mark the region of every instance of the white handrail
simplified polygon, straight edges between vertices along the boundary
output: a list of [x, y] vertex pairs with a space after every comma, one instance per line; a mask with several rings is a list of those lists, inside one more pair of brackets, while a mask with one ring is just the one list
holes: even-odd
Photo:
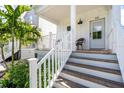
[[[45, 88], [48, 87], [52, 87], [53, 84], [55, 80], [56, 79], [63, 68], [69, 57], [72, 52], [72, 47], [71, 40], [72, 42], [71, 32], [68, 32], [68, 34], [62, 36], [65, 36], [60, 39], [62, 40], [58, 40], [57, 44], [40, 60], [37, 62], [33, 62], [29, 63], [32, 64], [29, 66], [33, 66], [33, 64], [37, 67], [30, 67], [30, 78], [31, 78], [30, 82], [34, 82], [29, 84], [33, 84], [35, 81], [35, 84], [34, 85], [30, 85], [30, 87], [41, 87]], [[33, 74], [36, 76], [33, 76], [32, 72], [36, 74]], [[35, 72], [31, 70], [34, 70], [35, 68]], [[31, 69], [32, 68], [34, 69]], [[36, 80], [33, 80], [34, 79]]]
[[39, 60], [37, 66], [38, 64], [38, 67], [42, 66], [40, 65], [43, 64], [44, 60], [46, 60], [49, 55], [54, 51], [54, 48], [52, 48], [40, 61]]

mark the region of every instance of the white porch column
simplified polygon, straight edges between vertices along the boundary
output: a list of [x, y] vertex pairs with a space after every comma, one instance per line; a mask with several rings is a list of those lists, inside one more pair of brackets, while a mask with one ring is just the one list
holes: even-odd
[[30, 88], [37, 88], [37, 61], [39, 61], [35, 58], [30, 58], [29, 60], [28, 58], [29, 64], [29, 80]]
[[72, 50], [75, 51], [76, 49], [75, 43], [76, 39], [76, 5], [71, 5], [70, 8], [70, 20], [71, 32], [72, 36], [71, 34], [72, 38]]

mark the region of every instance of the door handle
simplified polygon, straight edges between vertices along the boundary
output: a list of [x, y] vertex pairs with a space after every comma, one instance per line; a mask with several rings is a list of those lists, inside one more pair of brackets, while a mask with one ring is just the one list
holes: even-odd
[[90, 38], [91, 36], [91, 31], [90, 33]]

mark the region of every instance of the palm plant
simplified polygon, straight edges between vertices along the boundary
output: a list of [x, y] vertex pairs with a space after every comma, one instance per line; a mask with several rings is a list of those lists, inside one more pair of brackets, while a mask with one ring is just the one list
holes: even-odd
[[16, 32], [16, 37], [19, 41], [19, 56], [21, 59], [21, 51], [22, 45], [25, 45], [30, 44], [34, 42], [37, 42], [38, 38], [42, 35], [40, 33], [40, 29], [39, 29], [35, 26], [33, 26], [28, 23], [22, 21], [18, 21], [18, 28]]
[[6, 43], [8, 43], [10, 38], [10, 33], [9, 35], [8, 31], [6, 27], [6, 25], [7, 24], [3, 23], [2, 19], [3, 20], [1, 16], [0, 19], [0, 26], [1, 24], [0, 31], [0, 44], [1, 52], [4, 65], [5, 63], [6, 69], [8, 69], [7, 65], [5, 61], [4, 50], [4, 46], [8, 44]]
[[3, 62], [5, 65], [8, 70], [8, 68], [5, 60], [4, 51], [4, 46], [8, 44], [9, 40], [8, 40], [10, 36], [7, 35], [9, 34], [1, 34], [0, 32], [0, 45], [1, 51]]
[[30, 7], [28, 6], [22, 5], [18, 5], [15, 9], [10, 5], [4, 5], [4, 6], [6, 10], [7, 11], [4, 11], [0, 10], [0, 15], [5, 18], [7, 23], [9, 24], [8, 27], [9, 28], [11, 32], [9, 33], [11, 33], [12, 45], [12, 67], [14, 64], [14, 46], [15, 32], [17, 28], [17, 24], [18, 26], [17, 22], [19, 18], [25, 11], [29, 11], [30, 9]]

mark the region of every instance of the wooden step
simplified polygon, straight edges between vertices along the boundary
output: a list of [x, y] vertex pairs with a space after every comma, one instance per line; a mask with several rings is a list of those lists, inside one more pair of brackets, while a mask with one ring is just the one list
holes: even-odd
[[102, 62], [113, 63], [119, 64], [118, 63], [118, 61], [116, 60], [110, 60], [104, 59], [92, 58], [80, 57], [70, 56], [70, 58], [75, 58], [83, 60], [85, 59], [86, 60], [90, 60]]
[[[75, 82], [79, 81], [77, 80], [79, 79], [94, 83], [95, 83], [94, 85], [92, 83], [92, 86], [95, 87], [98, 87], [98, 85], [100, 86], [101, 84], [101, 88], [103, 86], [107, 87], [116, 88], [120, 88], [124, 87], [124, 85], [121, 83], [113, 81], [98, 77], [87, 74], [82, 73], [75, 71], [65, 69], [61, 72], [60, 77], [61, 75], [64, 79], [65, 78], [69, 80], [73, 80], [72, 79], [64, 76], [63, 74], [69, 75], [76, 78], [74, 81]], [[80, 83], [81, 85], [81, 83], [85, 86], [90, 87], [91, 86], [89, 82], [86, 86], [85, 83], [86, 82], [79, 82], [81, 81], [77, 82]], [[96, 84], [98, 84], [96, 86], [95, 85]]]
[[58, 77], [54, 83], [53, 87], [56, 88], [88, 88], [84, 86], [79, 84], [66, 79], [62, 78], [63, 77]]
[[74, 71], [77, 71], [78, 72], [87, 74], [99, 77], [110, 80], [117, 82], [121, 82], [120, 83], [123, 81], [122, 78], [121, 74], [119, 72], [121, 71], [118, 70], [108, 69], [95, 66], [86, 65], [82, 64], [78, 64], [74, 63], [75, 64], [71, 63], [73, 64], [69, 63], [71, 64], [66, 64], [64, 68]]
[[117, 61], [112, 61], [99, 59], [89, 58], [83, 58], [85, 59], [76, 57], [70, 57], [68, 60], [68, 62], [74, 63], [87, 65], [100, 67], [107, 68], [115, 70], [120, 70], [119, 66]]
[[108, 60], [112, 61], [110, 60], [114, 61], [117, 61], [117, 56], [112, 54], [103, 54], [89, 53], [74, 53], [74, 51], [71, 55], [71, 57], [75, 57], [84, 58], [90, 58], [97, 59]]
[[118, 70], [116, 70], [105, 68], [93, 66], [82, 64], [78, 64], [70, 62], [67, 62], [67, 65], [77, 66], [78, 67], [90, 69], [99, 71], [104, 72], [110, 73], [118, 75], [121, 75], [121, 72]]
[[75, 50], [77, 51], [73, 51], [73, 53], [90, 53], [103, 54], [112, 54], [112, 51], [110, 50]]

